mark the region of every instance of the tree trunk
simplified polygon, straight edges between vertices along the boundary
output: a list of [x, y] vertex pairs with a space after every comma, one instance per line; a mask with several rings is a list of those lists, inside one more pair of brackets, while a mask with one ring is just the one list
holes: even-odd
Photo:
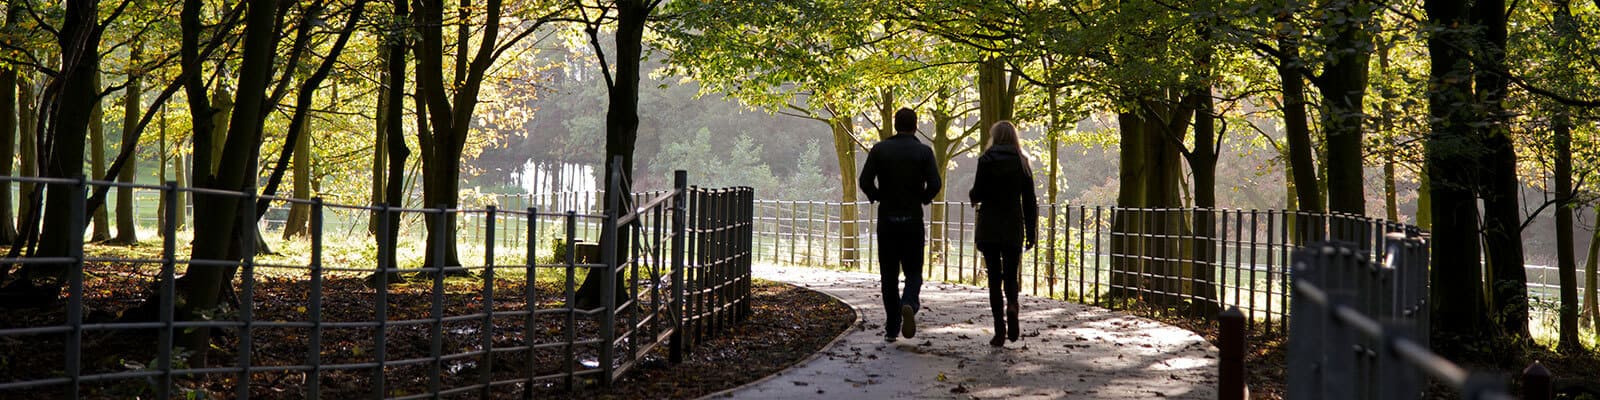
[[[1470, 47], [1463, 33], [1454, 28], [1436, 31], [1429, 37], [1430, 73], [1429, 109], [1431, 133], [1425, 143], [1426, 157], [1425, 173], [1429, 176], [1433, 230], [1430, 277], [1430, 301], [1434, 343], [1448, 354], [1468, 347], [1471, 343], [1484, 338], [1483, 333], [1490, 326], [1486, 316], [1480, 258], [1479, 213], [1473, 193], [1474, 182], [1468, 168], [1478, 162], [1472, 154], [1478, 147], [1472, 131], [1472, 116], [1468, 106], [1473, 102], [1468, 55], [1460, 50]], [[1456, 27], [1465, 25], [1467, 16], [1464, 4], [1451, 0], [1425, 0], [1429, 26]]]
[[864, 254], [859, 243], [860, 231], [857, 226], [859, 211], [858, 207], [856, 157], [857, 146], [853, 136], [854, 125], [848, 116], [836, 116], [829, 121], [841, 182], [841, 225], [841, 249], [841, 265], [853, 266], [864, 257], [871, 257], [871, 254]]
[[[142, 95], [142, 71], [132, 70], [128, 75], [123, 101], [124, 111], [120, 148], [125, 149], [137, 146], [138, 137], [133, 134], [141, 114], [140, 108]], [[116, 222], [117, 233], [113, 243], [124, 245], [133, 245], [138, 243], [137, 230], [133, 191], [132, 187], [118, 187], [117, 192]], [[118, 172], [118, 181], [125, 184], [134, 184], [137, 171], [138, 161], [129, 161]], [[136, 39], [130, 46], [130, 65], [137, 66], [141, 63], [142, 43]]]
[[1363, 102], [1367, 87], [1368, 63], [1372, 44], [1364, 26], [1371, 17], [1374, 6], [1363, 0], [1343, 2], [1341, 7], [1328, 11], [1329, 17], [1324, 29], [1331, 31], [1332, 38], [1328, 46], [1332, 54], [1322, 74], [1319, 85], [1323, 99], [1322, 124], [1325, 132], [1328, 206], [1330, 211], [1365, 216], [1365, 182], [1363, 176], [1363, 125], [1365, 118]]
[[[0, 176], [10, 176], [14, 173], [13, 162], [17, 154], [16, 143], [19, 136], [26, 138], [29, 135], [17, 135], [17, 119], [20, 109], [17, 105], [17, 90], [18, 82], [16, 68], [0, 67]], [[0, 183], [0, 243], [13, 243], [18, 235], [14, 222], [16, 217], [13, 213], [13, 198], [12, 182]], [[8, 27], [17, 23], [17, 15], [20, 11], [18, 7], [11, 7], [8, 11], [6, 21]]]
[[892, 88], [880, 88], [879, 93], [878, 111], [880, 115], [879, 140], [887, 140], [897, 133], [894, 124], [894, 116], [898, 109], [895, 103], [895, 97]]
[[1432, 231], [1433, 221], [1433, 194], [1430, 174], [1424, 169], [1423, 173], [1418, 174], [1419, 187], [1417, 191], [1418, 195], [1415, 225], [1419, 228], [1425, 231]]
[[[190, 168], [192, 164], [192, 157], [188, 156], [185, 152], [181, 151], [181, 145], [173, 156], [172, 165], [174, 176], [174, 181], [181, 187], [192, 187], [192, 175]], [[175, 218], [174, 224], [178, 229], [182, 229], [186, 226], [186, 222], [192, 197], [179, 192], [178, 197], [175, 201], [177, 204], [177, 214], [170, 217]]]
[[[443, 0], [426, 0], [418, 3], [415, 26], [422, 41], [416, 48], [419, 91], [427, 106], [418, 109], [420, 119], [426, 116], [431, 133], [418, 132], [424, 173], [424, 207], [457, 208], [461, 155], [471, 124], [485, 72], [491, 65], [500, 27], [501, 0], [489, 0], [481, 9], [486, 11], [485, 25], [481, 31], [479, 47], [468, 63], [467, 53], [473, 50], [465, 47], [456, 47], [457, 75], [450, 83], [456, 89], [453, 96], [447, 95], [443, 72]], [[450, 267], [461, 266], [456, 247], [455, 213], [429, 215], [425, 265]], [[472, 6], [463, 1], [458, 11], [464, 14]], [[637, 84], [637, 56], [633, 63], [635, 88]], [[467, 39], [461, 38], [457, 46], [467, 44]], [[619, 62], [619, 75], [624, 65]], [[467, 33], [464, 26], [460, 34]]]
[[[301, 137], [296, 142], [293, 157], [293, 171], [294, 179], [291, 197], [299, 199], [306, 199], [310, 197], [311, 160], [309, 138]], [[295, 203], [290, 206], [288, 217], [282, 235], [285, 240], [309, 233], [310, 211], [309, 205], [304, 203]]]
[[[1490, 307], [1501, 326], [1501, 333], [1518, 342], [1530, 338], [1528, 325], [1529, 305], [1521, 233], [1521, 218], [1518, 195], [1520, 191], [1516, 173], [1517, 161], [1511, 133], [1507, 127], [1509, 117], [1503, 108], [1508, 80], [1502, 75], [1481, 67], [1475, 71], [1474, 78], [1478, 101], [1484, 117], [1480, 125], [1486, 149], [1479, 164], [1485, 168], [1483, 187], [1479, 192], [1484, 201], [1484, 246], [1487, 269], [1491, 275]], [[1487, 60], [1493, 66], [1503, 65], [1505, 44], [1507, 39], [1507, 19], [1504, 0], [1481, 0], [1473, 4], [1473, 23], [1483, 29], [1478, 33], [1482, 36], [1479, 59]]]
[[[1326, 209], [1318, 187], [1317, 168], [1313, 159], [1313, 150], [1306, 108], [1305, 79], [1299, 70], [1305, 66], [1300, 57], [1299, 32], [1291, 32], [1280, 37], [1278, 43], [1279, 51], [1285, 56], [1275, 64], [1283, 89], [1283, 109], [1291, 175], [1296, 194], [1297, 210], [1320, 212]], [[1278, 22], [1293, 28], [1292, 14], [1280, 13]], [[1303, 231], [1314, 237], [1321, 236], [1309, 231]], [[1294, 0], [1285, 0], [1292, 4]]]
[[[169, 160], [168, 141], [166, 127], [166, 110], [163, 105], [158, 120], [158, 140], [156, 160], [158, 165], [159, 183], [165, 185], [169, 178]], [[175, 217], [167, 214], [166, 209], [169, 193], [163, 190], [158, 193], [158, 207], [156, 207], [157, 223], [157, 235], [163, 237], [167, 234], [165, 230], [167, 218]], [[182, 195], [177, 197], [181, 199]]]
[[[1145, 207], [1157, 209], [1176, 209], [1184, 207], [1180, 193], [1183, 176], [1181, 154], [1178, 144], [1184, 141], [1190, 119], [1194, 114], [1190, 101], [1181, 102], [1148, 100], [1147, 115], [1143, 118], [1147, 161], [1146, 178]], [[1180, 305], [1184, 291], [1183, 277], [1194, 276], [1189, 270], [1192, 266], [1175, 260], [1192, 259], [1178, 238], [1190, 236], [1189, 226], [1183, 213], [1171, 211], [1146, 211], [1146, 227], [1154, 230], [1145, 239], [1147, 252], [1140, 254], [1154, 258], [1146, 263], [1146, 271], [1152, 274], [1145, 276], [1143, 288], [1156, 290], [1161, 293], [1146, 296], [1158, 305], [1172, 307]]]
[[[387, 163], [388, 142], [387, 137], [389, 124], [399, 124], [399, 121], [389, 119], [389, 109], [400, 105], [390, 103], [391, 92], [399, 92], [401, 89], [390, 86], [394, 78], [390, 77], [389, 65], [394, 63], [391, 59], [389, 48], [385, 47], [378, 50], [381, 59], [385, 66], [385, 70], [380, 73], [381, 84], [377, 93], [378, 98], [375, 113], [374, 145], [372, 162], [370, 171], [372, 179], [369, 204], [386, 204], [385, 189], [386, 191], [385, 167]], [[370, 235], [378, 235], [379, 220], [383, 216], [378, 211], [370, 212], [367, 230]]]
[[1110, 239], [1111, 265], [1109, 295], [1114, 299], [1136, 299], [1139, 292], [1135, 289], [1141, 287], [1140, 278], [1145, 272], [1143, 260], [1144, 248], [1142, 240], [1136, 239], [1144, 234], [1144, 215], [1132, 210], [1146, 206], [1146, 178], [1148, 174], [1146, 136], [1143, 131], [1144, 123], [1140, 116], [1132, 112], [1120, 112], [1118, 116], [1120, 141], [1119, 146], [1119, 187], [1116, 208], [1112, 216], [1112, 231]]
[[1392, 152], [1391, 154], [1385, 154], [1383, 168], [1385, 211], [1385, 218], [1390, 221], [1399, 222], [1400, 218], [1398, 208], [1395, 163]]
[[[38, 138], [40, 137], [37, 129], [38, 111], [33, 85], [27, 75], [19, 72], [17, 82], [17, 109], [18, 131], [18, 161], [19, 177], [39, 177]], [[34, 205], [37, 201], [30, 198], [35, 195], [35, 184], [21, 181], [18, 185], [18, 196], [19, 200], [16, 227], [20, 234], [28, 229], [27, 224], [31, 223], [33, 228], [37, 228], [36, 210]]]
[[[1596, 218], [1596, 221], [1588, 248], [1588, 257], [1586, 257], [1583, 314], [1592, 325], [1591, 328], [1600, 339], [1600, 303], [1600, 299], [1597, 299], [1597, 293], [1600, 293], [1599, 279], [1600, 275], [1600, 264], [1600, 244], [1600, 218]], [[1600, 216], [1600, 206], [1596, 206], [1596, 214]]]
[[[1187, 268], [1192, 269], [1186, 276], [1185, 285], [1192, 285], [1182, 293], [1191, 295], [1195, 302], [1192, 312], [1198, 316], [1209, 317], [1217, 315], [1220, 310], [1215, 282], [1215, 270], [1209, 266], [1217, 263], [1214, 212], [1216, 206], [1215, 191], [1218, 153], [1216, 143], [1222, 133], [1217, 131], [1215, 121], [1215, 109], [1210, 86], [1197, 89], [1192, 95], [1200, 99], [1200, 105], [1194, 111], [1194, 148], [1186, 155], [1193, 177], [1193, 190], [1196, 210], [1193, 214], [1193, 242], [1189, 247], [1195, 253]], [[1210, 57], [1205, 57], [1204, 64], [1210, 64]]]
[[[216, 165], [215, 172], [195, 171], [195, 186], [201, 188], [254, 193], [257, 175], [256, 153], [259, 149], [261, 130], [265, 110], [263, 106], [276, 48], [276, 2], [269, 0], [249, 0], [242, 49], [243, 57], [237, 78], [235, 108], [228, 119], [226, 139], [219, 158], [212, 160], [195, 159], [197, 164], [204, 162]], [[196, 195], [196, 220], [192, 250], [192, 260], [237, 261], [240, 232], [254, 227], [240, 225], [240, 199], [230, 196]], [[197, 320], [202, 313], [217, 307], [222, 291], [232, 276], [234, 268], [195, 268], [188, 271], [177, 285], [183, 301], [179, 301], [178, 318], [185, 321]], [[198, 68], [197, 52], [200, 1], [186, 0], [184, 10], [184, 63], [186, 68]], [[197, 327], [182, 332], [179, 342], [189, 349], [209, 349], [209, 328]], [[194, 121], [208, 118], [203, 95], [190, 99]], [[205, 92], [199, 85], [199, 74], [194, 74], [188, 88], [188, 93]], [[194, 126], [197, 133], [209, 132], [213, 127], [198, 123]], [[205, 351], [198, 351], [196, 365], [206, 365]], [[212, 144], [196, 140], [196, 148], [205, 148]]]
[[979, 95], [979, 109], [980, 113], [979, 126], [979, 140], [980, 152], [987, 149], [989, 140], [989, 130], [997, 121], [1013, 119], [1017, 77], [1009, 73], [1006, 64], [1002, 58], [990, 58], [978, 64], [978, 76], [977, 83]]
[[[85, 0], [65, 5], [65, 17], [58, 36], [63, 63], [51, 86], [55, 94], [53, 103], [50, 130], [52, 139], [43, 173], [46, 177], [75, 179], [83, 176], [85, 141], [92, 116], [91, 110], [98, 97], [95, 81], [100, 62], [99, 45], [102, 32], [97, 24], [98, 0]], [[73, 221], [82, 221], [84, 210], [71, 208], [75, 198], [82, 199], [85, 193], [68, 185], [50, 185], [44, 206], [44, 217], [37, 257], [67, 257], [73, 242], [81, 241], [82, 227], [73, 227]], [[40, 283], [39, 278], [48, 278], [54, 282], [47, 287], [59, 289], [64, 283], [69, 264], [30, 264], [22, 269], [23, 278], [29, 286]], [[47, 294], [53, 298], [58, 291], [50, 290]]]
[[[606, 137], [604, 165], [603, 191], [609, 196], [614, 192], [623, 199], [632, 194], [634, 154], [638, 131], [639, 119], [638, 113], [640, 66], [643, 49], [642, 39], [648, 18], [655, 6], [646, 0], [620, 0], [615, 2], [617, 16], [614, 36], [615, 54], [614, 73], [608, 87], [608, 103], [606, 115]], [[603, 269], [591, 269], [579, 293], [579, 305], [599, 305], [603, 299], [600, 285]], [[628, 247], [627, 236], [624, 229], [619, 228], [613, 238], [603, 234], [600, 240], [602, 245], [612, 241], [617, 252], [625, 252]], [[619, 301], [622, 295], [621, 290], [616, 290]], [[621, 159], [620, 166], [612, 161]], [[620, 289], [621, 279], [615, 281]]]
[[1554, 175], [1557, 206], [1556, 218], [1560, 308], [1559, 309], [1559, 334], [1558, 351], [1571, 354], [1583, 350], [1579, 335], [1578, 315], [1579, 311], [1578, 286], [1574, 249], [1573, 226], [1572, 176], [1571, 123], [1564, 109], [1554, 113], [1553, 128], [1555, 144]]
[[[88, 124], [90, 147], [90, 170], [89, 179], [98, 179], [104, 175], [106, 168], [105, 152], [106, 148], [105, 143], [103, 103], [98, 95], [102, 86], [102, 81], [99, 73], [95, 72], [92, 79], [92, 85], [95, 95], [90, 112]], [[111, 239], [108, 212], [106, 207], [100, 207], [93, 210], [91, 242], [100, 242]]]
[[[384, 82], [382, 82], [385, 108], [380, 106], [381, 118], [388, 123], [383, 124], [382, 141], [387, 152], [388, 171], [386, 192], [381, 199], [391, 208], [403, 208], [406, 161], [410, 152], [405, 143], [403, 126], [407, 60], [404, 56], [408, 53], [403, 38], [411, 33], [403, 23], [396, 23], [389, 34], [386, 47]], [[389, 219], [387, 231], [379, 234], [385, 235], [379, 254], [390, 268], [398, 268], [396, 252], [399, 231], [400, 213], [391, 212], [377, 217]], [[407, 0], [392, 0], [395, 21], [404, 21], [408, 19]], [[416, 120], [419, 127], [426, 127], [424, 102], [419, 95], [416, 100], [417, 110]], [[389, 273], [383, 278], [390, 284], [401, 281], [398, 273]], [[368, 286], [377, 287], [378, 271], [367, 280]]]

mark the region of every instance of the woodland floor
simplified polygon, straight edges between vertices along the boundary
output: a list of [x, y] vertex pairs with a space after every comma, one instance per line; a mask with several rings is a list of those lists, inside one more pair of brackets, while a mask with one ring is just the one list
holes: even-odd
[[[666, 346], [659, 346], [611, 388], [600, 388], [581, 378], [572, 392], [562, 384], [544, 382], [527, 389], [522, 383], [495, 387], [493, 398], [519, 398], [530, 388], [535, 398], [601, 398], [605, 399], [694, 398], [760, 379], [813, 354], [850, 326], [856, 317], [852, 309], [827, 295], [779, 283], [755, 281], [750, 318], [691, 349], [680, 365], [666, 363]], [[158, 339], [154, 329], [116, 332], [89, 330], [84, 333], [83, 375], [154, 369]], [[107, 321], [144, 301], [151, 278], [144, 268], [110, 265], [89, 265], [85, 283], [86, 322]], [[0, 383], [64, 376], [64, 335], [58, 334], [0, 336]], [[430, 323], [389, 326], [386, 360], [423, 360], [410, 364], [385, 368], [387, 396], [405, 396], [424, 392], [429, 384]], [[255, 282], [254, 321], [306, 321], [309, 283], [303, 279], [264, 277]], [[525, 344], [525, 316], [496, 317], [491, 336], [482, 334], [483, 319], [444, 323], [443, 354], [477, 351], [488, 336], [498, 349]], [[304, 365], [307, 361], [309, 328], [252, 328], [252, 366]], [[324, 321], [374, 321], [373, 290], [365, 287], [361, 277], [326, 278], [322, 314]], [[375, 362], [371, 328], [324, 328], [320, 358], [324, 365]], [[535, 351], [517, 354], [495, 353], [491, 376], [497, 381], [527, 377], [530, 367], [536, 377], [560, 373], [566, 354], [558, 351]], [[394, 285], [389, 292], [388, 320], [430, 319], [431, 282]], [[251, 398], [303, 399], [308, 375], [303, 372], [261, 372], [251, 374], [249, 388]], [[322, 398], [368, 397], [372, 393], [373, 369], [324, 370], [320, 375]], [[232, 397], [237, 389], [237, 372], [174, 377], [176, 395], [217, 398]], [[482, 280], [454, 278], [446, 282], [445, 315], [464, 315], [483, 312]], [[82, 383], [84, 398], [153, 398], [153, 381], [145, 377]], [[67, 319], [60, 307], [0, 311], [0, 329], [61, 325]], [[480, 356], [469, 356], [444, 362], [441, 383], [443, 388], [468, 386], [481, 381]], [[208, 356], [212, 367], [238, 366], [238, 329], [214, 329]], [[495, 311], [526, 310], [525, 280], [498, 279], [494, 285]], [[557, 341], [563, 333], [557, 317], [541, 316], [532, 334], [534, 343]], [[64, 384], [17, 391], [0, 391], [0, 398], [60, 398], [66, 395]], [[559, 289], [547, 282], [537, 282], [538, 309], [559, 307]], [[579, 322], [580, 339], [598, 329], [593, 322]], [[184, 368], [193, 355], [187, 351], [174, 367]], [[593, 349], [579, 349], [580, 357], [592, 361]], [[479, 398], [474, 390], [448, 398]]]

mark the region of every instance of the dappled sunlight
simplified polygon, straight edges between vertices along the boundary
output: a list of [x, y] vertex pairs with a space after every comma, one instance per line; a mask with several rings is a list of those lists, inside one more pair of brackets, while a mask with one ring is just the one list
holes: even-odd
[[758, 277], [795, 283], [841, 297], [861, 311], [863, 323], [820, 358], [788, 372], [777, 382], [747, 388], [733, 394], [737, 398], [815, 398], [820, 390], [839, 398], [1004, 398], [1037, 399], [1215, 398], [1216, 348], [1192, 332], [1150, 320], [1074, 303], [1024, 296], [1021, 305], [1021, 340], [997, 348], [987, 344], [995, 332], [986, 288], [933, 282], [923, 284], [917, 335], [888, 345], [882, 340], [884, 313], [876, 274], [763, 265], [754, 268]]

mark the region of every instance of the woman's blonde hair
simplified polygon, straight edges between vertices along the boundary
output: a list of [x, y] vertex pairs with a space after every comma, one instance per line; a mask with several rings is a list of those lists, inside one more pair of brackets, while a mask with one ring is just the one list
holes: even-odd
[[1016, 127], [1013, 123], [1008, 120], [1002, 120], [997, 122], [990, 128], [989, 135], [989, 142], [987, 147], [991, 148], [997, 145], [1008, 145], [1015, 146], [1019, 154], [1023, 159], [1024, 163], [1029, 162], [1030, 158], [1026, 151], [1022, 149]]

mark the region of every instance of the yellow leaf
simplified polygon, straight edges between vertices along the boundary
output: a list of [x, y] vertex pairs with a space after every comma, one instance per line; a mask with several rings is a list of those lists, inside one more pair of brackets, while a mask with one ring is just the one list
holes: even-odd
[[305, 313], [307, 312], [307, 308], [304, 306], [300, 306], [295, 308], [298, 313]]
[[936, 381], [940, 382], [944, 382], [948, 379], [946, 377], [943, 373], [939, 373], [936, 377]]

